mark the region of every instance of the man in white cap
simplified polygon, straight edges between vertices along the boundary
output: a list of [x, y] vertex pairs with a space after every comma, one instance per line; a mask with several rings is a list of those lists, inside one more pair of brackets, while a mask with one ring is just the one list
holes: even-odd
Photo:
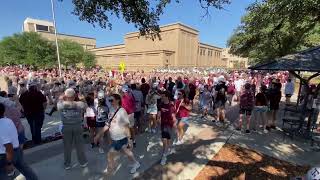
[[72, 147], [74, 143], [77, 152], [77, 156], [81, 167], [86, 167], [88, 163], [84, 150], [83, 144], [82, 133], [83, 113], [86, 108], [85, 103], [80, 101], [75, 101], [76, 96], [76, 92], [72, 88], [68, 88], [65, 92], [63, 97], [60, 97], [57, 107], [61, 114], [61, 118], [63, 126], [62, 133], [63, 133], [64, 151], [64, 161], [65, 169], [67, 170], [71, 169], [71, 159]]

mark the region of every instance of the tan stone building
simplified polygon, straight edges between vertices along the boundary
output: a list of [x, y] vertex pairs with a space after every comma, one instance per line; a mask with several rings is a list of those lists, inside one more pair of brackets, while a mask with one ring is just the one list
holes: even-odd
[[[42, 37], [49, 39], [51, 41], [55, 41], [54, 30], [54, 25], [52, 22], [41, 20], [29, 18], [26, 18], [23, 25], [23, 31], [26, 32], [35, 32], [39, 33]], [[76, 42], [80, 44], [85, 48], [83, 49], [92, 49], [96, 47], [96, 39], [94, 38], [84, 37], [72, 35], [62, 34], [58, 33], [60, 34], [57, 34], [58, 39], [67, 39]]]
[[[98, 64], [106, 68], [118, 68], [120, 63], [125, 62], [127, 70], [151, 70], [155, 68], [162, 67], [227, 67], [227, 61], [222, 59], [222, 48], [199, 42], [199, 31], [181, 23], [176, 23], [167, 25], [161, 27], [161, 40], [157, 39], [153, 41], [144, 37], [140, 37], [138, 32], [129, 33], [124, 36], [124, 44], [115, 45], [96, 48], [96, 39], [69, 35], [59, 34], [58, 39], [69, 39], [82, 44], [84, 48], [90, 51], [96, 55], [97, 63]], [[24, 31], [31, 31], [39, 33], [50, 40], [54, 40], [54, 28], [53, 23], [46, 21], [38, 20], [27, 18], [24, 23]]]
[[120, 62], [124, 62], [128, 69], [141, 69], [150, 70], [157, 67], [226, 67], [226, 62], [221, 60], [222, 48], [217, 47], [199, 42], [199, 32], [193, 28], [180, 23], [173, 24], [167, 25], [161, 27], [161, 40], [158, 39], [154, 40], [148, 39], [139, 36], [139, 32], [127, 33], [124, 38], [124, 44], [102, 47], [89, 50], [96, 54], [98, 64], [106, 67], [117, 68]]
[[222, 52], [222, 60], [227, 63], [227, 68], [234, 69], [243, 69], [248, 67], [248, 58], [244, 58], [234, 55], [230, 54], [229, 52], [230, 48], [224, 48]]

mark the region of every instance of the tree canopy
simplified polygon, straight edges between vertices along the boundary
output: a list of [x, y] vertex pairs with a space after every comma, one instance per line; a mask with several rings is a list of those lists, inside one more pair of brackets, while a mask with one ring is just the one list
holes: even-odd
[[[98, 25], [103, 28], [109, 27], [111, 30], [112, 24], [109, 20], [110, 16], [114, 15], [118, 18], [122, 18], [128, 23], [133, 23], [135, 27], [139, 29], [141, 35], [145, 35], [150, 37], [153, 39], [159, 36], [160, 29], [158, 24], [159, 18], [164, 12], [165, 7], [173, 0], [115, 0], [110, 1], [102, 0], [73, 0], [74, 8], [73, 14], [79, 16], [79, 20], [86, 21], [94, 25]], [[219, 9], [222, 9], [224, 4], [229, 4], [231, 0], [198, 0], [197, 3], [200, 3], [201, 7], [205, 10], [205, 14], [208, 14], [209, 8], [211, 7]], [[174, 0], [176, 3], [180, 3], [180, 0]], [[187, 3], [191, 3], [188, 1]], [[196, 3], [194, 1], [191, 2]]]
[[[56, 67], [57, 63], [56, 48], [54, 43], [42, 37], [38, 33], [32, 32], [25, 32], [20, 34], [14, 34], [13, 36], [5, 37], [0, 43], [0, 65], [17, 65], [21, 64], [26, 65], [31, 65], [38, 68], [47, 68]], [[61, 64], [64, 65], [70, 65], [74, 66], [82, 62], [85, 67], [91, 67], [95, 65], [95, 57], [91, 52], [85, 51], [81, 45], [75, 42], [68, 40], [59, 40], [59, 45]]]
[[228, 41], [228, 45], [232, 54], [238, 55], [243, 57], [247, 57], [255, 63], [263, 61], [267, 61], [279, 57], [310, 47], [320, 44], [320, 0], [264, 0], [260, 1], [256, 1], [247, 8], [247, 14], [242, 18], [241, 25], [237, 28], [232, 36]]

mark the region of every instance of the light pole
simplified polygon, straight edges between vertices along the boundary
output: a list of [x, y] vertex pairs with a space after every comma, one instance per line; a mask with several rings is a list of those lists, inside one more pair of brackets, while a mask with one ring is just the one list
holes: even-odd
[[54, 7], [54, 3], [53, 0], [51, 0], [51, 5], [52, 15], [54, 26], [55, 39], [56, 49], [57, 57], [58, 61], [59, 75], [61, 78], [62, 76], [61, 66], [60, 59], [59, 48], [58, 44], [57, 31], [55, 17]]

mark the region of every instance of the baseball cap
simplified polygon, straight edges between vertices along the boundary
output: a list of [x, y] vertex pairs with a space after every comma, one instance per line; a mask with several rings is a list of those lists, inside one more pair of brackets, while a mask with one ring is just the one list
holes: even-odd
[[105, 95], [103, 91], [99, 91], [97, 96], [99, 100], [100, 99], [104, 99], [105, 97]]
[[66, 95], [64, 96], [71, 98], [69, 97], [74, 97], [76, 93], [74, 89], [72, 88], [67, 88], [69, 89], [65, 90], [64, 94]]
[[123, 85], [122, 88], [122, 92], [124, 92], [124, 93], [129, 91], [129, 87], [127, 85]]

